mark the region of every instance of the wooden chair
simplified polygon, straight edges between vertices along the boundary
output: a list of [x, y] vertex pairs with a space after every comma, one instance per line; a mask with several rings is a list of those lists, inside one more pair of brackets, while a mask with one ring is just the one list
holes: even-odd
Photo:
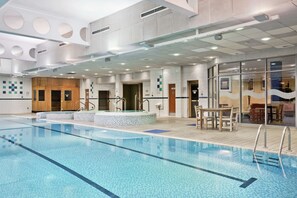
[[195, 106], [194, 109], [195, 107], [196, 123], [196, 127], [197, 129], [200, 124], [201, 119], [203, 123], [203, 125], [207, 128], [208, 128], [208, 124], [211, 123], [212, 127], [214, 127], [214, 117], [208, 116], [200, 115], [200, 109], [203, 107], [201, 106]]
[[233, 131], [233, 129], [238, 130], [238, 124], [239, 108], [237, 107], [231, 107], [231, 109], [230, 116], [226, 116], [222, 117], [222, 121], [223, 125], [222, 128], [225, 129], [230, 129], [228, 130]]

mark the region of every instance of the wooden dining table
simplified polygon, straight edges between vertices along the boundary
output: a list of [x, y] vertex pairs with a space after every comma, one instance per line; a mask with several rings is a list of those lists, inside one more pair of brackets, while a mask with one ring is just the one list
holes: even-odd
[[[200, 108], [200, 115], [203, 117], [204, 112], [209, 112], [218, 113], [219, 115], [219, 131], [222, 131], [222, 127], [223, 123], [222, 121], [223, 113], [226, 112], [230, 112], [231, 114], [231, 106], [230, 108], [228, 107], [225, 107], [221, 108]], [[200, 119], [200, 128], [203, 129], [203, 119]]]

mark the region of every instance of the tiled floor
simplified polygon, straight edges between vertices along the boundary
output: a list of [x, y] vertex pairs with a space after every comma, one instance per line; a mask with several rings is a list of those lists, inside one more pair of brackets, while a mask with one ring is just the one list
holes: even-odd
[[[231, 132], [226, 130], [221, 132], [220, 131], [211, 129], [205, 130], [196, 129], [193, 125], [195, 123], [195, 119], [191, 118], [179, 118], [168, 117], [164, 118], [158, 118], [156, 123], [147, 125], [133, 126], [120, 127], [120, 129], [136, 132], [146, 133], [151, 135], [171, 137], [179, 138], [183, 139], [213, 143], [225, 145], [229, 145], [237, 147], [253, 149], [254, 145], [255, 138], [259, 125], [245, 124], [240, 124], [238, 131]], [[278, 152], [281, 137], [284, 126], [267, 126], [267, 136], [268, 148], [263, 148], [263, 133], [261, 134], [258, 145], [257, 149], [267, 151], [274, 152]], [[295, 127], [291, 128], [292, 136], [292, 151], [287, 151], [287, 135], [284, 143], [283, 152], [284, 154], [297, 155], [297, 131]], [[154, 130], [152, 129], [163, 130], [169, 131], [167, 132], [155, 134], [143, 132], [149, 130]], [[95, 125], [90, 122], [80, 122], [71, 120], [73, 121], [65, 121], [68, 122], [72, 122], [80, 124], [91, 125]]]

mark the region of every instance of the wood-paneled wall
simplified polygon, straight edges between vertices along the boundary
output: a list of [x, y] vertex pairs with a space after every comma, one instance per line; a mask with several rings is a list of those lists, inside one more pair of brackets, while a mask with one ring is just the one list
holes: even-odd
[[[77, 79], [72, 79], [52, 78], [48, 78], [39, 77], [35, 78], [32, 78], [32, 95], [33, 93], [32, 102], [32, 111], [34, 112], [47, 111], [51, 111], [52, 108], [51, 95], [52, 90], [61, 91], [61, 109], [59, 109], [64, 111], [69, 110], [78, 110], [80, 106], [79, 102], [80, 100], [80, 81]], [[65, 90], [69, 90], [72, 94], [71, 101], [65, 101]], [[43, 101], [39, 101], [39, 90], [44, 90], [45, 92], [45, 100]], [[36, 97], [34, 97], [35, 92], [36, 93]]]

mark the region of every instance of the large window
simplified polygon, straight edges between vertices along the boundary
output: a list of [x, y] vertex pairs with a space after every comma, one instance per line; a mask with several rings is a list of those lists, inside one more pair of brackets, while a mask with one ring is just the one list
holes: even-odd
[[267, 70], [268, 70], [267, 75], [266, 81], [267, 87], [267, 101], [268, 123], [275, 124], [284, 125], [295, 126], [295, 99], [296, 95], [295, 88], [295, 60], [293, 56], [288, 56], [290, 57], [276, 58], [272, 59], [268, 59]]
[[219, 80], [219, 88], [218, 86], [219, 92], [219, 106], [222, 107], [231, 107], [231, 106], [235, 107], [239, 107], [240, 105], [240, 74], [239, 76], [240, 68], [240, 62], [235, 62], [233, 63], [228, 63], [220, 64], [219, 67], [219, 75], [220, 73]]
[[[209, 84], [209, 88], [212, 94], [209, 94], [210, 98], [210, 106], [214, 101], [215, 89], [218, 88], [218, 100], [217, 104], [222, 107], [227, 106], [240, 107], [241, 114], [241, 122], [248, 123], [266, 124], [278, 125], [295, 126], [295, 100], [296, 96], [295, 85], [295, 71], [296, 69], [295, 56], [282, 57], [265, 59], [260, 59], [238, 62], [219, 64], [218, 72], [220, 74], [216, 75], [210, 71], [208, 80]], [[218, 83], [214, 84], [214, 79], [218, 79]]]
[[244, 123], [256, 123], [260, 124], [265, 123], [265, 75], [266, 59], [260, 59], [256, 60], [246, 61], [241, 63], [242, 69], [241, 68], [242, 73], [241, 82], [242, 86], [241, 109], [241, 121]]

